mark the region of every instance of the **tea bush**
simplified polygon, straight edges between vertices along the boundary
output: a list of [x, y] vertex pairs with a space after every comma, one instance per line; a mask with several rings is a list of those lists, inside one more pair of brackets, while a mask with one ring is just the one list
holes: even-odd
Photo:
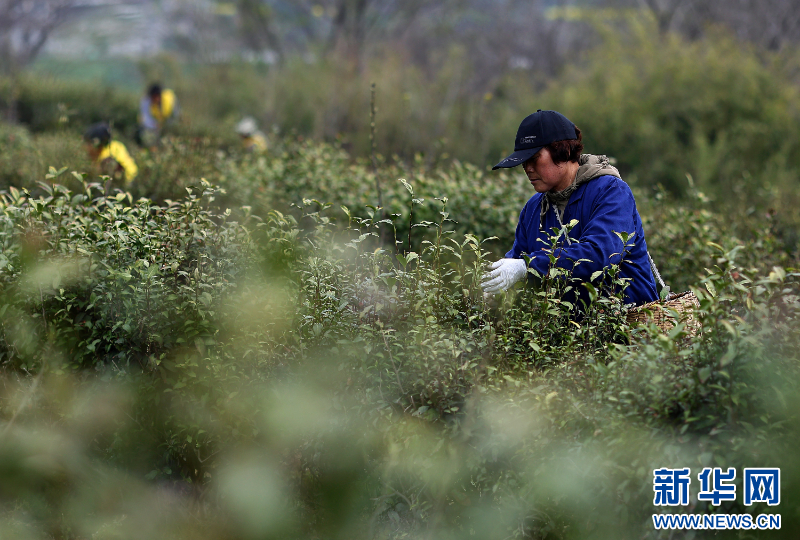
[[370, 86], [377, 84], [376, 148], [378, 152], [413, 164], [416, 155], [428, 166], [450, 158], [482, 167], [496, 163], [512, 150], [512, 138], [523, 116], [538, 109], [557, 109], [581, 127], [589, 152], [613, 156], [627, 181], [651, 191], [661, 185], [674, 195], [691, 196], [686, 173], [711, 197], [759, 200], [764, 210], [779, 203], [782, 195], [794, 196], [793, 182], [797, 177], [798, 129], [797, 50], [787, 45], [783, 52], [756, 49], [722, 29], [708, 29], [703, 38], [691, 40], [675, 34], [662, 35], [654, 19], [620, 10], [615, 18], [606, 10], [587, 20], [598, 40], [592, 50], [572, 59], [557, 75], [545, 80], [538, 71], [498, 69], [495, 73], [475, 75], [472, 61], [456, 46], [445, 48], [426, 70], [410, 65], [402, 52], [385, 51], [359, 69], [332, 54], [309, 66], [307, 58], [291, 58], [279, 66], [258, 66], [239, 63], [181, 66], [165, 57], [142, 63], [142, 89], [112, 88], [85, 75], [77, 81], [64, 81], [31, 73], [16, 81], [0, 80], [0, 110], [16, 104], [14, 115], [36, 133], [69, 127], [77, 134], [95, 120], [113, 121], [120, 136], [131, 138], [135, 127], [139, 99], [148, 81], [158, 79], [178, 92], [184, 115], [174, 132], [185, 137], [214, 137], [235, 145], [234, 124], [244, 116], [255, 116], [265, 131], [341, 143], [354, 157], [370, 156]]
[[[653, 529], [653, 468], [764, 467], [781, 467], [781, 507], [742, 506], [742, 478], [736, 478], [737, 499], [716, 507], [696, 498], [675, 511], [697, 513], [782, 513], [782, 527], [769, 535], [795, 539], [800, 533], [798, 298], [796, 192], [796, 93], [792, 56], [746, 49], [724, 34], [692, 43], [654, 31], [647, 21], [629, 20], [601, 26], [601, 45], [546, 87], [526, 73], [515, 72], [476, 90], [459, 87], [457, 50], [433, 80], [392, 57], [344, 80], [335, 62], [310, 70], [299, 61], [262, 73], [244, 66], [211, 66], [190, 81], [225, 79], [236, 86], [177, 83], [188, 119], [153, 152], [128, 146], [140, 167], [138, 179], [122, 187], [95, 175], [80, 145], [83, 125], [112, 117], [124, 142], [135, 122], [137, 95], [84, 83], [0, 81], [0, 107], [14, 106], [25, 126], [0, 124], [0, 537], [33, 539], [208, 538], [671, 538]], [[522, 112], [551, 107], [563, 111], [584, 130], [588, 151], [612, 155], [635, 191], [650, 251], [671, 290], [697, 292], [702, 332], [691, 338], [682, 324], [665, 334], [651, 326], [629, 327], [613, 266], [594, 283], [578, 283], [556, 270], [490, 300], [478, 284], [486, 264], [509, 249], [520, 208], [532, 193], [518, 172], [489, 173], [483, 165], [503, 155]], [[280, 126], [266, 154], [241, 154], [228, 129], [243, 113]], [[377, 154], [369, 159], [368, 82], [378, 80]], [[568, 288], [587, 288], [591, 300], [580, 317], [563, 297]], [[694, 531], [694, 538], [753, 537], [745, 531]]]
[[131, 92], [92, 82], [65, 81], [42, 75], [24, 75], [11, 79], [5, 78], [0, 81], [0, 108], [4, 111], [13, 110], [12, 116], [37, 133], [69, 128], [80, 133], [90, 124], [103, 121], [112, 123], [119, 132], [132, 136], [137, 124], [138, 104], [138, 97]]
[[[487, 303], [478, 284], [495, 242], [481, 237], [513, 226], [513, 213], [527, 197], [508, 175], [490, 184], [475, 167], [458, 164], [441, 170], [383, 164], [380, 174], [414, 173], [383, 185], [387, 211], [364, 205], [374, 198], [374, 170], [331, 146], [288, 142], [277, 156], [231, 156], [208, 152], [202, 163], [225, 188], [182, 176], [179, 140], [164, 170], [188, 196], [154, 203], [54, 169], [36, 189], [9, 188], [0, 200], [0, 323], [3, 366], [0, 531], [21, 537], [102, 538], [138, 536], [145, 516], [147, 534], [199, 538], [324, 537], [659, 538], [652, 526], [652, 469], [664, 466], [782, 466], [782, 528], [775, 536], [796, 534], [797, 436], [797, 275], [777, 264], [794, 260], [782, 244], [753, 229], [760, 241], [737, 246], [722, 217], [700, 200], [696, 208], [677, 205], [667, 197], [645, 204], [649, 245], [676, 289], [692, 285], [701, 299], [702, 336], [688, 339], [681, 324], [666, 336], [651, 327], [629, 328], [621, 308], [614, 267], [597, 285], [572, 283], [557, 272]], [[592, 302], [578, 320], [560, 297], [566, 287], [590, 287]], [[716, 509], [692, 499], [691, 512], [759, 512], [734, 501]]]

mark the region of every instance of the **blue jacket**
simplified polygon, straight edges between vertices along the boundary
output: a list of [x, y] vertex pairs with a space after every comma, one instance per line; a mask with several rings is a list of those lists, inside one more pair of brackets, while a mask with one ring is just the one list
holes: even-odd
[[[638, 305], [658, 299], [655, 282], [650, 267], [642, 223], [630, 188], [622, 179], [605, 174], [579, 186], [571, 196], [564, 211], [562, 222], [566, 225], [574, 219], [579, 221], [569, 234], [572, 241], [571, 246], [562, 238], [553, 254], [557, 258], [556, 266], [571, 270], [573, 277], [583, 282], [589, 281], [593, 273], [612, 264], [620, 264], [624, 244], [615, 232], [627, 232], [633, 237], [628, 240], [628, 250], [620, 267], [620, 277], [630, 279], [630, 283], [625, 292], [624, 302]], [[521, 212], [512, 249], [506, 254], [506, 258], [521, 258], [523, 252], [533, 257], [529, 266], [542, 275], [546, 275], [550, 267], [549, 255], [540, 251], [552, 245], [548, 237], [560, 228], [554, 206], [550, 207], [540, 221], [540, 212], [544, 194], [538, 192], [526, 203]], [[588, 301], [588, 293], [585, 287], [578, 285], [579, 300]], [[570, 294], [565, 300], [574, 301], [574, 295]], [[575, 265], [579, 259], [591, 260]]]

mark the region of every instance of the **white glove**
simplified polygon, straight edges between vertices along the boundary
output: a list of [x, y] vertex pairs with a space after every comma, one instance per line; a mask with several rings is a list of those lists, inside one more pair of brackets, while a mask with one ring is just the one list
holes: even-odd
[[515, 259], [505, 258], [491, 264], [489, 268], [493, 270], [483, 275], [481, 284], [484, 292], [493, 294], [501, 291], [505, 291], [517, 282], [525, 278], [527, 273], [527, 266], [524, 260], [520, 259]]

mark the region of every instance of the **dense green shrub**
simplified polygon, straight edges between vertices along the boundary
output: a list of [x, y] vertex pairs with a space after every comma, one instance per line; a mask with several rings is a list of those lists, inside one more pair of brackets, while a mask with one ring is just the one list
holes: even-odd
[[[13, 189], [1, 199], [0, 304], [4, 385], [0, 405], [4, 426], [0, 531], [67, 538], [130, 536], [145, 512], [154, 512], [147, 499], [168, 490], [172, 510], [149, 522], [154, 535], [201, 538], [434, 536], [504, 538], [659, 537], [652, 531], [652, 469], [663, 465], [783, 466], [784, 535], [795, 531], [797, 418], [797, 275], [768, 266], [770, 243], [729, 250], [707, 245], [718, 233], [718, 216], [704, 209], [680, 214], [664, 234], [687, 244], [687, 252], [701, 254], [709, 271], [690, 281], [701, 297], [702, 336], [688, 342], [680, 326], [666, 336], [651, 328], [629, 329], [613, 295], [597, 295], [583, 320], [575, 321], [557, 295], [566, 284], [554, 274], [538, 286], [517, 289], [487, 304], [478, 283], [489, 254], [485, 240], [452, 232], [451, 200], [441, 199], [428, 211], [417, 198], [423, 181], [399, 185], [409, 206], [387, 224], [376, 210], [342, 209], [305, 199], [289, 215], [270, 208], [266, 201], [231, 213], [214, 211], [212, 198], [228, 196], [204, 182], [190, 189], [189, 197], [160, 205], [124, 194], [101, 195], [100, 186], [74, 178], [81, 190], [42, 185], [38, 197]], [[414, 207], [414, 252], [381, 243], [382, 230], [408, 222]], [[347, 169], [313, 167], [275, 178], [269, 192], [278, 194], [279, 178], [304, 179], [310, 191], [318, 170], [333, 171], [348, 188]], [[305, 145], [294, 151], [327, 156], [320, 163], [336, 164], [335, 149]], [[291, 168], [314, 160], [286, 158], [269, 166]], [[733, 503], [717, 509], [697, 506], [691, 511], [749, 511]], [[680, 267], [695, 273], [697, 263], [681, 260]], [[52, 170], [52, 182], [68, 178]]]
[[690, 43], [674, 35], [659, 36], [651, 21], [634, 21], [622, 32], [606, 31], [607, 37], [583, 66], [571, 68], [550, 92], [552, 106], [564, 112], [585, 131], [587, 148], [614, 156], [628, 181], [639, 186], [663, 185], [673, 193], [687, 193], [686, 175], [691, 174], [700, 188], [730, 198], [732, 187], [747, 198], [760, 195], [774, 185], [785, 186], [796, 179], [798, 172], [792, 157], [798, 155], [797, 90], [791, 79], [791, 68], [784, 61], [748, 47], [721, 30], [708, 39]]
[[[50, 196], [28, 205], [26, 195], [12, 188], [9, 197], [3, 201], [5, 209], [3, 266], [4, 276], [12, 283], [34, 260], [51, 259], [52, 267], [39, 278], [40, 282], [18, 289], [12, 285], [5, 290], [26, 303], [38, 303], [31, 316], [37, 320], [39, 308], [58, 314], [42, 322], [43, 327], [59, 336], [58, 346], [66, 352], [75, 366], [115, 363], [119, 365], [158, 363], [166, 351], [181, 343], [191, 344], [198, 340], [208, 346], [214, 341], [213, 303], [247, 268], [237, 260], [246, 255], [247, 235], [235, 224], [217, 223], [218, 217], [201, 208], [202, 199], [192, 195], [187, 201], [160, 208], [147, 201], [134, 205], [129, 194], [95, 200], [100, 185], [84, 185], [83, 193], [73, 193], [57, 185], [52, 188], [44, 186]], [[2, 360], [15, 366], [22, 360], [12, 345]]]
[[92, 82], [70, 82], [44, 76], [23, 76], [12, 80], [0, 80], [0, 109], [7, 110], [14, 107], [14, 117], [35, 132], [52, 131], [66, 128], [80, 133], [89, 125], [100, 121], [110, 122], [119, 132], [132, 136], [136, 126], [138, 110], [138, 96], [129, 92]]
[[0, 146], [3, 150], [0, 154], [0, 185], [4, 188], [11, 186], [36, 188], [39, 182], [44, 181], [50, 167], [66, 168], [82, 171], [89, 170], [90, 164], [83, 147], [81, 136], [60, 132], [32, 135], [25, 127], [0, 123]]
[[[580, 69], [570, 69], [540, 93], [527, 75], [516, 73], [478, 97], [458, 86], [458, 54], [433, 81], [391, 59], [344, 80], [333, 63], [311, 70], [301, 62], [263, 73], [241, 66], [210, 67], [195, 80], [222, 78], [237, 84], [232, 97], [221, 86], [178, 84], [189, 118], [179, 129], [194, 136], [168, 137], [156, 152], [133, 150], [141, 175], [121, 192], [93, 174], [80, 145], [79, 126], [107, 114], [119, 115], [124, 136], [138, 97], [79, 85], [49, 87], [24, 79], [31, 93], [18, 99], [30, 128], [0, 124], [0, 527], [2, 538], [468, 538], [663, 538], [652, 528], [652, 470], [658, 467], [781, 466], [783, 527], [774, 537], [798, 536], [798, 353], [797, 196], [794, 192], [797, 94], [777, 58], [743, 49], [725, 36], [694, 43], [657, 35], [646, 23], [631, 21], [610, 34]], [[585, 130], [588, 151], [612, 154], [635, 189], [651, 253], [672, 290], [694, 289], [701, 298], [702, 335], [689, 339], [681, 325], [666, 335], [651, 327], [628, 327], [611, 267], [605, 276], [614, 289], [565, 282], [558, 271], [489, 301], [478, 286], [485, 265], [510, 247], [519, 210], [532, 192], [518, 171], [491, 173], [478, 165], [503, 154], [522, 114], [541, 107], [562, 109]], [[253, 114], [299, 136], [273, 137], [268, 154], [240, 154], [226, 131], [240, 114]], [[368, 81], [378, 80], [378, 147], [401, 155], [368, 160]], [[588, 287], [593, 300], [580, 319], [559, 298], [566, 286]], [[742, 507], [739, 499], [716, 508], [693, 501], [690, 512], [773, 512], [765, 507]], [[307, 133], [335, 143], [310, 142]]]
[[[342, 147], [288, 138], [274, 140], [269, 154], [239, 154], [235, 148], [226, 148], [213, 139], [166, 138], [157, 153], [130, 148], [141, 170], [137, 179], [126, 187], [134, 197], [146, 196], [158, 202], [183, 198], [185, 190], [205, 178], [221, 188], [213, 203], [220, 210], [247, 206], [260, 217], [275, 208], [300, 220], [303, 200], [316, 200], [332, 205], [328, 215], [339, 220], [366, 216], [366, 205], [377, 204], [378, 192], [374, 167], [367, 160], [353, 159]], [[671, 290], [683, 290], [704, 276], [709, 263], [709, 241], [729, 250], [742, 243], [748, 246], [741, 264], [745, 268], [792, 265], [797, 258], [797, 218], [793, 208], [796, 196], [779, 190], [762, 198], [724, 199], [721, 195], [713, 199], [693, 186], [689, 198], [678, 199], [663, 191], [637, 190], [637, 200], [647, 236], [649, 249]], [[498, 237], [485, 247], [498, 256], [510, 248], [519, 211], [532, 192], [519, 171], [486, 171], [471, 164], [454, 161], [429, 169], [420, 158], [410, 164], [379, 159], [378, 177], [387, 219], [394, 216], [381, 232], [384, 242], [408, 249], [410, 223], [434, 223], [440, 220], [441, 203], [437, 199], [448, 196], [446, 229], [461, 235], [470, 233], [483, 238]], [[36, 193], [51, 164], [80, 171], [92, 170], [78, 139], [56, 134], [30, 135], [25, 129], [0, 124], [4, 150], [0, 157], [0, 185], [16, 185]], [[429, 234], [417, 225], [411, 231], [412, 249], [416, 251]], [[60, 177], [70, 189], [81, 190], [81, 183], [67, 175]], [[415, 195], [410, 194], [400, 179], [412, 183]]]
[[[103, 182], [98, 176], [98, 171], [89, 160], [80, 134], [71, 131], [51, 133], [32, 134], [23, 127], [0, 123], [0, 142], [3, 146], [3, 152], [0, 156], [0, 187], [26, 188], [35, 193], [39, 192], [41, 182], [45, 180], [50, 167], [80, 172], [90, 176], [89, 180]], [[138, 177], [125, 187], [135, 196], [146, 196], [157, 201], [184, 197], [186, 188], [197, 183], [203, 178], [214, 178], [218, 167], [216, 158], [228, 157], [226, 153], [216, 144], [205, 138], [181, 138], [165, 137], [157, 152], [141, 149], [127, 139], [120, 137], [140, 169]], [[82, 184], [71, 177], [62, 177], [62, 182], [71, 189], [80, 190]]]

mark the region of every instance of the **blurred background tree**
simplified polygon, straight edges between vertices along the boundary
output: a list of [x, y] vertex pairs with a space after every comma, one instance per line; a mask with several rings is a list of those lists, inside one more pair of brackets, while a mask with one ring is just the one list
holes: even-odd
[[0, 5], [0, 71], [5, 72], [15, 71], [25, 66], [35, 59], [47, 41], [51, 32], [67, 21], [70, 16], [74, 14], [81, 2], [77, 0], [29, 1], [25, 0], [1, 0]]
[[664, 186], [675, 194], [687, 193], [686, 173], [708, 192], [731, 183], [748, 192], [743, 173], [775, 185], [796, 176], [798, 103], [800, 16], [789, 0], [752, 1], [642, 0], [302, 0], [168, 1], [142, 0], [4, 3], [4, 26], [15, 30], [5, 36], [6, 65], [28, 66], [17, 78], [0, 78], [0, 106], [35, 132], [70, 127], [61, 111], [67, 110], [74, 130], [94, 120], [113, 121], [123, 137], [133, 135], [136, 97], [147, 84], [157, 79], [178, 91], [184, 112], [183, 134], [214, 137], [234, 144], [233, 126], [244, 116], [254, 116], [266, 130], [339, 143], [357, 157], [369, 154], [369, 86], [375, 81], [378, 91], [377, 148], [380, 154], [410, 162], [419, 154], [426, 162], [454, 158], [486, 166], [510, 150], [510, 138], [523, 115], [539, 108], [559, 108], [584, 129], [590, 150], [615, 156], [626, 179], [644, 187]]

